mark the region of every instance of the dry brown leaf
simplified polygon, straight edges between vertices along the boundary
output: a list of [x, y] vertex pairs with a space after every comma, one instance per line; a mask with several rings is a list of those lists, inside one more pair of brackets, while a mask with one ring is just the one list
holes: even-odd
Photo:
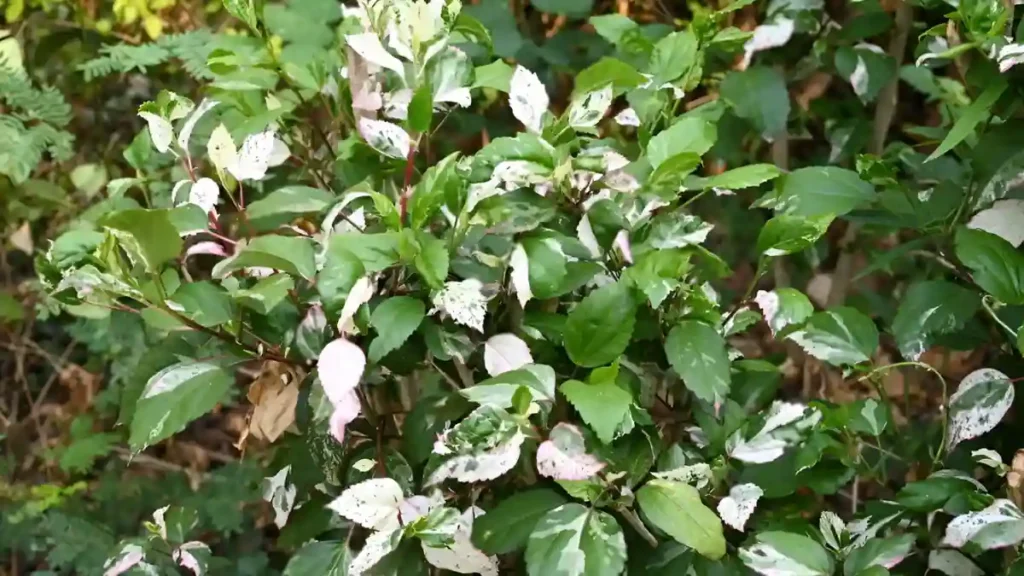
[[77, 364], [69, 364], [62, 368], [59, 377], [60, 384], [68, 388], [70, 397], [66, 407], [73, 414], [80, 414], [87, 411], [93, 403], [94, 398], [99, 389], [101, 382], [101, 377], [88, 371]]
[[1024, 506], [1024, 449], [1017, 451], [1011, 463], [1011, 469], [1007, 474], [1007, 492], [1010, 499], [1019, 507]]
[[257, 439], [272, 442], [281, 436], [295, 421], [295, 410], [299, 393], [299, 379], [297, 373], [285, 365], [275, 362], [267, 362], [259, 377], [250, 386], [247, 396], [254, 406], [246, 435], [250, 435]]
[[822, 72], [817, 72], [802, 83], [794, 97], [799, 106], [804, 110], [808, 110], [811, 102], [823, 96], [827, 91], [832, 81], [833, 77], [829, 74]]

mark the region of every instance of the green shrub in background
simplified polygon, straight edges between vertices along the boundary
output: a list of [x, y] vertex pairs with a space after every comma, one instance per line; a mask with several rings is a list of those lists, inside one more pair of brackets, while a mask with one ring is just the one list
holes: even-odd
[[[136, 114], [144, 127], [112, 162], [69, 172], [91, 206], [36, 253], [40, 308], [92, 319], [70, 331], [94, 353], [116, 358], [96, 412], [116, 415], [120, 427], [102, 432], [90, 414], [79, 415], [53, 456], [66, 473], [92, 476], [96, 484], [53, 483], [31, 489], [4, 483], [12, 513], [0, 527], [3, 544], [59, 573], [162, 574], [181, 566], [196, 574], [335, 574], [524, 573], [533, 575], [698, 574], [1015, 574], [1024, 529], [1018, 465], [1003, 462], [1019, 445], [996, 429], [1013, 406], [1024, 297], [1018, 62], [1014, 6], [998, 1], [895, 3], [768, 2], [688, 7], [689, 20], [642, 24], [616, 12], [593, 15], [591, 2], [538, 2], [512, 12], [504, 2], [376, 1], [349, 7], [311, 0], [271, 3], [231, 0], [222, 5], [235, 20], [215, 31], [195, 30], [134, 46], [108, 46], [76, 68], [88, 79], [144, 73], [160, 79]], [[115, 523], [119, 459], [100, 464], [112, 452], [141, 459], [219, 407], [247, 401], [252, 407], [239, 445], [248, 455], [209, 474], [196, 491], [171, 479], [137, 488], [127, 509], [147, 517], [144, 535], [127, 526], [84, 525], [77, 507]], [[21, 139], [44, 126], [57, 133], [70, 122], [64, 101], [20, 73], [11, 76], [25, 97], [3, 90], [5, 116]], [[71, 152], [40, 136], [41, 148], [0, 164], [12, 187], [28, 182], [40, 159], [66, 160]], [[935, 347], [980, 351], [986, 363], [956, 382], [925, 360]], [[858, 399], [832, 402], [815, 389], [831, 378]], [[803, 365], [802, 395], [783, 387], [783, 373], [793, 361]], [[558, 14], [578, 22], [540, 42], [535, 34]], [[236, 382], [244, 374], [256, 376], [243, 400]], [[903, 373], [902, 398], [886, 387], [896, 373]], [[251, 503], [262, 498], [272, 511], [260, 516]], [[926, 396], [911, 402], [912, 379]]]

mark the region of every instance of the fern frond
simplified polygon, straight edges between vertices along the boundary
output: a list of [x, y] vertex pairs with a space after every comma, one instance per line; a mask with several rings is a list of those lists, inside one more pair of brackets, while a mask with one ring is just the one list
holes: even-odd
[[205, 61], [213, 47], [216, 36], [208, 30], [196, 30], [188, 32], [161, 36], [156, 42], [135, 46], [121, 44], [106, 46], [100, 49], [101, 57], [86, 62], [77, 68], [84, 73], [87, 82], [99, 77], [117, 73], [125, 73], [133, 71], [146, 72], [149, 68], [165, 64], [173, 59], [180, 60], [187, 73], [197, 80], [208, 80], [214, 78]]

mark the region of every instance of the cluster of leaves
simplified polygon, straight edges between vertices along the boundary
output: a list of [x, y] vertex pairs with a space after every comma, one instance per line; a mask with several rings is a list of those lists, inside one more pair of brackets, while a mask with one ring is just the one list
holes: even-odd
[[[996, 428], [1015, 402], [1010, 359], [1024, 344], [1024, 201], [1020, 197], [1019, 40], [1012, 6], [998, 0], [961, 0], [957, 6], [899, 3], [893, 12], [870, 0], [850, 5], [840, 20], [819, 2], [749, 2], [697, 9], [681, 26], [643, 25], [617, 13], [588, 18], [602, 49], [579, 70], [562, 111], [549, 67], [559, 44], [530, 50], [493, 1], [465, 8], [456, 0], [376, 0], [342, 8], [332, 2], [224, 0], [243, 34], [192, 32], [145, 45], [112, 47], [82, 68], [87, 77], [146, 70], [177, 58], [204, 87], [202, 100], [163, 90], [137, 111], [145, 127], [123, 153], [134, 175], [109, 181], [104, 198], [35, 258], [51, 308], [86, 317], [136, 315], [156, 341], [122, 377], [118, 417], [136, 454], [167, 440], [221, 405], [236, 402], [236, 373], [255, 366], [247, 440], [270, 445], [262, 494], [292, 555], [284, 574], [528, 573], [532, 575], [761, 574], [1015, 573], [1024, 527], [1018, 467], [974, 440]], [[205, 544], [194, 508], [175, 502], [155, 512], [145, 537], [122, 541], [106, 561], [105, 574], [154, 574], [180, 567], [211, 574], [228, 550]], [[741, 343], [764, 331], [780, 348], [878, 392], [852, 402], [798, 401], [781, 391], [783, 358], [750, 354]], [[889, 401], [884, 378], [902, 368], [935, 377], [935, 412], [912, 417]], [[991, 364], [954, 383], [922, 359], [935, 345], [993, 350]], [[60, 465], [84, 470], [120, 439], [115, 433], [93, 434], [90, 420], [77, 420]], [[888, 273], [899, 299], [863, 292], [847, 297], [854, 251], [860, 247], [874, 257], [860, 275]], [[787, 263], [798, 275], [828, 259], [836, 263], [824, 298], [785, 285]], [[908, 97], [934, 104], [938, 119], [904, 118], [900, 138], [889, 139], [902, 82]], [[450, 124], [469, 125], [477, 114], [503, 117], [505, 128], [467, 146]], [[576, 18], [588, 15], [590, 3], [545, 1], [535, 8]], [[823, 76], [847, 81], [828, 100], [812, 96]], [[789, 160], [804, 132], [827, 144]], [[751, 32], [732, 25], [739, 13], [764, 14]], [[865, 502], [860, 485], [877, 483], [883, 496]], [[837, 252], [829, 254], [828, 230], [843, 233]], [[904, 359], [895, 365], [881, 359], [887, 347]]]

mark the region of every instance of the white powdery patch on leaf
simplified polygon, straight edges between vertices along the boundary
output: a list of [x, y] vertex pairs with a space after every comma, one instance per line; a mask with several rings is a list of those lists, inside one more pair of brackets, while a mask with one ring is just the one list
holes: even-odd
[[456, 528], [452, 544], [447, 547], [438, 547], [430, 546], [425, 542], [420, 542], [426, 561], [439, 569], [465, 574], [480, 574], [484, 576], [498, 576], [498, 560], [493, 556], [488, 556], [475, 547], [471, 541], [473, 521], [485, 513], [478, 508], [472, 507], [462, 513], [456, 521]]
[[747, 68], [753, 55], [757, 52], [785, 45], [791, 38], [795, 28], [793, 19], [781, 18], [772, 23], [758, 26], [754, 31], [753, 35], [744, 45], [744, 55], [742, 68]]
[[489, 375], [494, 376], [534, 363], [528, 346], [523, 340], [511, 333], [505, 333], [493, 336], [485, 343], [484, 356], [484, 364]]
[[142, 548], [135, 544], [128, 544], [123, 546], [115, 557], [108, 559], [104, 565], [104, 576], [118, 576], [126, 572], [141, 563], [144, 558], [144, 552]]
[[516, 244], [510, 258], [510, 263], [511, 271], [510, 276], [512, 285], [516, 293], [520, 306], [525, 307], [527, 302], [533, 297], [529, 279], [529, 265], [528, 256], [524, 247], [520, 244]]
[[430, 315], [440, 311], [446, 314], [457, 323], [474, 329], [483, 334], [483, 324], [486, 314], [488, 298], [482, 293], [483, 284], [478, 280], [474, 279], [466, 279], [468, 280], [447, 282], [444, 288], [434, 295], [432, 302], [434, 308], [430, 311]]
[[619, 112], [614, 118], [615, 122], [621, 126], [638, 127], [640, 126], [641, 122], [635, 110], [630, 107]]
[[540, 132], [542, 119], [549, 106], [549, 98], [544, 86], [535, 73], [518, 64], [510, 81], [510, 90], [509, 94], [510, 104], [514, 117], [525, 125], [527, 129], [533, 132]]
[[717, 508], [719, 515], [725, 523], [739, 531], [743, 531], [746, 523], [755, 510], [758, 500], [764, 493], [762, 489], [754, 484], [748, 483], [733, 486], [730, 490], [729, 495], [720, 501]]
[[1011, 500], [997, 499], [988, 507], [980, 511], [958, 516], [950, 521], [941, 544], [959, 549], [970, 541], [985, 550], [1015, 545], [1024, 539], [1024, 515]]
[[288, 465], [273, 476], [264, 478], [261, 484], [263, 500], [271, 504], [275, 514], [274, 523], [279, 529], [284, 527], [294, 506], [297, 493], [297, 487], [287, 479], [292, 466]]
[[399, 510], [404, 498], [401, 486], [391, 478], [372, 478], [349, 487], [337, 498], [328, 504], [328, 508], [349, 520], [369, 529], [384, 531], [389, 531], [399, 527]]
[[[477, 454], [456, 456], [442, 463], [431, 475], [426, 485], [431, 486], [451, 478], [464, 483], [471, 483], [492, 480], [502, 475], [512, 468], [518, 461], [520, 454], [520, 448], [526, 437], [520, 432], [516, 431], [511, 438], [491, 449]], [[439, 453], [437, 447], [435, 443], [435, 453]]]
[[1004, 239], [1015, 247], [1019, 247], [1024, 241], [1024, 200], [1011, 199], [997, 201], [990, 208], [981, 211], [974, 215], [966, 227], [988, 232]]
[[219, 187], [215, 181], [205, 177], [192, 184], [189, 192], [188, 203], [198, 206], [206, 213], [216, 213], [216, 207], [220, 199], [220, 191]]
[[147, 123], [152, 143], [157, 151], [161, 153], [165, 153], [169, 151], [171, 143], [173, 139], [173, 128], [170, 122], [158, 115], [150, 112], [139, 112], [138, 115], [144, 119]]
[[537, 451], [537, 468], [540, 475], [559, 480], [577, 481], [588, 479], [605, 467], [605, 463], [587, 452], [583, 435], [577, 427], [566, 423], [559, 423], [551, 431], [549, 439], [540, 444]]
[[949, 449], [951, 450], [960, 442], [980, 436], [996, 427], [1013, 404], [1014, 396], [1014, 387], [1007, 376], [998, 370], [983, 368], [970, 373], [962, 380], [958, 389], [949, 399]]
[[270, 158], [274, 147], [275, 136], [273, 129], [268, 129], [261, 132], [247, 136], [243, 143], [240, 151], [226, 169], [239, 181], [250, 180], [258, 181], [264, 178], [269, 167]]
[[384, 121], [376, 120], [369, 118], [360, 118], [358, 124], [359, 132], [368, 145], [383, 155], [394, 158], [403, 159], [408, 156], [411, 146], [410, 136], [400, 126]]

